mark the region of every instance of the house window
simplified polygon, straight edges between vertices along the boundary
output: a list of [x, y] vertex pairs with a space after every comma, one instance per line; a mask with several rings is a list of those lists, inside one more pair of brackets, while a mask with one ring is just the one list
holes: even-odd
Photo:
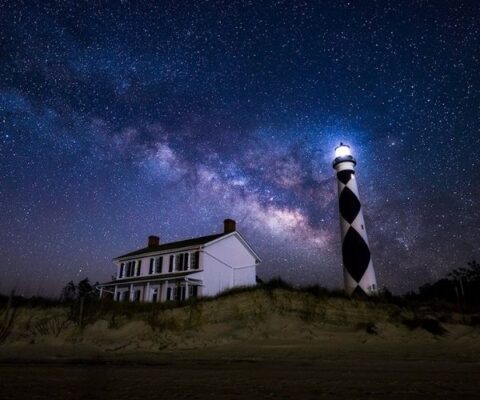
[[134, 276], [135, 270], [135, 261], [132, 261], [127, 263], [126, 273], [126, 277], [129, 277]]
[[129, 299], [130, 292], [128, 290], [123, 292], [122, 300], [124, 301], [128, 301]]
[[153, 274], [154, 260], [154, 258], [151, 258], [150, 260], [149, 273], [150, 275]]
[[190, 287], [189, 285], [189, 296], [190, 298], [195, 297], [197, 297], [198, 293], [198, 287], [196, 286], [191, 285]]
[[119, 301], [121, 300], [121, 292], [117, 292], [116, 295], [116, 299], [114, 300]]
[[184, 271], [188, 270], [189, 253], [179, 253], [181, 254], [177, 254], [176, 258], [175, 269], [177, 271]]
[[174, 260], [174, 255], [172, 255], [170, 256], [169, 265], [169, 272], [173, 272]]
[[163, 262], [163, 257], [158, 257], [156, 260], [155, 267], [155, 271], [156, 273], [160, 273], [162, 272]]
[[121, 263], [120, 267], [119, 278], [122, 278], [123, 277], [124, 269], [124, 263]]
[[140, 276], [141, 270], [141, 268], [142, 260], [139, 260], [137, 264], [137, 267], [136, 276]]
[[134, 293], [134, 301], [140, 301], [141, 291], [142, 290], [136, 290]]
[[134, 261], [130, 261], [132, 262], [128, 262], [127, 265], [126, 275], [127, 277], [131, 277], [135, 275], [135, 270], [136, 262]]
[[190, 269], [198, 269], [199, 267], [199, 251], [196, 251], [191, 254], [190, 267]]
[[155, 303], [156, 302], [158, 301], [158, 289], [153, 289], [152, 299], [151, 301]]
[[186, 288], [185, 286], [178, 286], [171, 288], [167, 288], [167, 300], [176, 301], [180, 301], [185, 300]]
[[176, 271], [180, 271], [182, 270], [184, 254], [182, 253], [178, 254], [177, 254], [176, 258], [176, 262], [175, 269]]
[[174, 287], [172, 292], [173, 300], [177, 301], [181, 300], [181, 287]]

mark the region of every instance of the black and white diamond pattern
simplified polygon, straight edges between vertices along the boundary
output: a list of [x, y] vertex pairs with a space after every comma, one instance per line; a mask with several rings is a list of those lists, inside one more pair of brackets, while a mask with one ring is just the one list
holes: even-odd
[[345, 288], [348, 294], [357, 294], [355, 293], [371, 294], [376, 291], [376, 281], [367, 238], [361, 205], [358, 194], [358, 190], [355, 177], [355, 173], [353, 169], [342, 169], [337, 172], [339, 195], [339, 208], [341, 219], [342, 243], [342, 252], [344, 267]]

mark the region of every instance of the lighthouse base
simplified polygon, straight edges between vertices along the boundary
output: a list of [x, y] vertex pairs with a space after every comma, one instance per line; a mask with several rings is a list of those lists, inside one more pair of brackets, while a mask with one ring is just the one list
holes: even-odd
[[347, 269], [344, 269], [344, 282], [345, 292], [350, 296], [358, 295], [359, 292], [363, 292], [367, 296], [373, 296], [378, 294], [378, 289], [377, 287], [375, 273], [372, 264], [370, 260], [370, 264], [358, 283], [350, 274]]

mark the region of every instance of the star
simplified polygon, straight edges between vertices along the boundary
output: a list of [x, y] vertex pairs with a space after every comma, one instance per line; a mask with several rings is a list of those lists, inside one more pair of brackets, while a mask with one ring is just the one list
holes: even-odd
[[401, 4], [317, 2], [259, 2], [252, 4], [215, 0], [192, 7], [185, 3], [151, 4], [123, 1], [117, 6], [77, 3], [5, 4], [0, 17], [2, 52], [0, 63], [0, 213], [3, 222], [0, 232], [0, 293], [7, 293], [15, 286], [19, 292], [57, 296], [61, 288], [77, 275], [96, 281], [108, 280], [114, 271], [111, 258], [142, 246], [149, 234], [158, 234], [164, 242], [219, 232], [224, 217], [236, 218], [239, 228], [263, 259], [257, 274], [264, 280], [278, 276], [295, 284], [339, 287], [343, 282], [336, 178], [331, 165], [335, 146], [342, 141], [351, 145], [358, 162], [356, 173], [378, 284], [396, 293], [406, 292], [480, 255], [478, 161], [480, 142], [478, 112], [478, 12], [462, 1], [447, 9], [430, 0], [405, 9]]

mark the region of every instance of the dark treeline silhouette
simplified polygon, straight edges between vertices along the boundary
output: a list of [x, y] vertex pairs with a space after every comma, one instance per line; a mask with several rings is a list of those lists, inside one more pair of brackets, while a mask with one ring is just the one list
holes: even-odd
[[77, 301], [83, 298], [93, 298], [97, 297], [97, 292], [95, 287], [98, 283], [91, 285], [89, 279], [85, 278], [76, 284], [72, 281], [68, 282], [66, 286], [62, 289], [59, 301], [69, 303]]
[[72, 281], [68, 282], [66, 286], [62, 290], [60, 298], [61, 302], [68, 304], [70, 307], [70, 320], [75, 322], [81, 327], [83, 327], [85, 320], [85, 310], [93, 307], [95, 310], [98, 299], [98, 293], [96, 289], [98, 282], [91, 286], [89, 279], [85, 278], [76, 284]]
[[476, 307], [480, 306], [480, 264], [475, 260], [467, 263], [467, 267], [458, 268], [449, 273], [446, 277], [441, 279], [434, 283], [429, 283], [422, 285], [419, 289], [418, 293], [411, 293], [407, 295], [421, 300], [431, 300], [436, 299], [457, 304], [460, 308], [469, 307]]

